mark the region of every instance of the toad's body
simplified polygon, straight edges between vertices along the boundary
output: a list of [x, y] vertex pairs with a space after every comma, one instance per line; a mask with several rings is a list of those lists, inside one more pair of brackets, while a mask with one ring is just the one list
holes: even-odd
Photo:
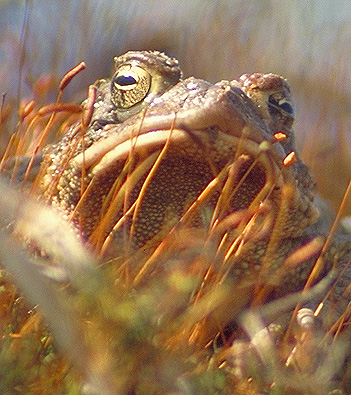
[[[47, 155], [44, 185], [46, 195], [53, 205], [70, 217], [84, 240], [108, 257], [114, 257], [140, 250], [148, 257], [174, 228], [202, 229], [206, 240], [215, 240], [216, 259], [221, 255], [232, 276], [248, 278], [252, 281], [271, 282], [279, 295], [302, 289], [321, 247], [306, 249], [303, 261], [290, 259], [294, 252], [309, 243], [324, 237], [325, 221], [319, 219], [319, 210], [314, 201], [314, 184], [308, 170], [296, 152], [292, 127], [294, 116], [289, 87], [282, 78], [272, 74], [243, 75], [238, 81], [222, 81], [215, 84], [191, 77], [183, 80], [176, 61], [156, 52], [127, 53], [116, 61], [116, 73], [111, 81], [105, 80], [100, 83], [93, 117], [84, 138], [74, 130], [50, 150]], [[134, 92], [145, 78], [149, 79], [149, 88]], [[331, 261], [327, 257], [324, 271], [330, 267]], [[139, 75], [140, 70], [147, 70], [147, 77]]]

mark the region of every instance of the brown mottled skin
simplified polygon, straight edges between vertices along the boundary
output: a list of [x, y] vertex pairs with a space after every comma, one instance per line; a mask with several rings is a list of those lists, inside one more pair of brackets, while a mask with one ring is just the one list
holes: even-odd
[[[101, 247], [106, 238], [110, 241], [104, 249], [105, 257], [114, 257], [140, 250], [149, 255], [207, 186], [216, 179], [219, 186], [213, 190], [205, 207], [201, 207], [187, 226], [206, 229], [216, 217], [221, 225], [232, 213], [243, 213], [243, 218], [234, 224], [230, 220], [222, 232], [227, 232], [224, 246], [231, 276], [240, 279], [244, 278], [274, 286], [276, 295], [282, 295], [302, 289], [321, 248], [306, 253], [303, 261], [283, 266], [289, 256], [299, 248], [314, 240], [325, 240], [330, 222], [329, 215], [315, 199], [314, 183], [308, 169], [302, 162], [296, 150], [293, 131], [294, 109], [289, 86], [283, 78], [273, 74], [245, 74], [236, 81], [221, 81], [215, 84], [192, 77], [182, 80], [177, 62], [157, 52], [130, 52], [116, 60], [116, 71], [123, 64], [135, 64], [150, 71], [151, 79], [161, 76], [157, 81], [167, 81], [153, 93], [151, 88], [145, 99], [128, 108], [119, 108], [111, 97], [111, 80], [101, 80], [98, 85], [98, 95], [91, 124], [85, 133], [83, 146], [80, 135], [74, 130], [46, 153], [46, 172], [43, 185], [48, 200], [67, 216], [72, 216], [73, 223], [88, 245]], [[321, 278], [330, 268], [336, 250], [339, 261], [348, 250], [347, 241], [341, 239], [327, 252]], [[129, 209], [138, 197], [145, 180], [165, 145], [165, 153], [137, 203], [137, 213]], [[296, 156], [291, 162], [283, 162], [292, 151]], [[281, 131], [286, 137], [280, 141], [274, 136]], [[241, 246], [230, 249], [230, 245], [236, 239]], [[83, 184], [84, 194], [82, 198], [82, 166], [85, 176]], [[218, 198], [221, 203], [219, 210], [216, 204]], [[111, 203], [113, 193], [117, 196]]]

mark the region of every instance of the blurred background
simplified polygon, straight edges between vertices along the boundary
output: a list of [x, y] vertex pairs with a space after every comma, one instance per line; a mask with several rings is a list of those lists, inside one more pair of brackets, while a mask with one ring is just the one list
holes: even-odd
[[[65, 93], [65, 100], [81, 100], [86, 94], [88, 85], [97, 79], [110, 76], [113, 64], [113, 57], [129, 50], [158, 49], [178, 58], [186, 77], [192, 75], [214, 82], [223, 79], [235, 79], [243, 73], [259, 72], [273, 72], [283, 75], [291, 85], [296, 105], [296, 129], [298, 145], [304, 159], [312, 169], [322, 195], [330, 200], [337, 209], [351, 174], [350, 136], [351, 80], [349, 69], [351, 62], [351, 2], [347, 0], [292, 0], [288, 1], [274, 0], [142, 0], [0, 0], [0, 93], [6, 92], [6, 100], [22, 98], [28, 100], [34, 95], [38, 79], [53, 78], [54, 93], [61, 76], [83, 59], [88, 67], [75, 78]], [[56, 96], [48, 94], [46, 101], [52, 101]]]

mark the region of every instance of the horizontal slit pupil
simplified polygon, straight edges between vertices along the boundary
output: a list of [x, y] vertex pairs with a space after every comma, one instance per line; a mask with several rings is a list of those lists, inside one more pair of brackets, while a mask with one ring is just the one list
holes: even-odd
[[292, 113], [293, 111], [293, 110], [290, 104], [288, 103], [283, 103], [279, 105], [281, 106], [280, 107], [285, 111], [289, 113]]
[[115, 78], [115, 82], [117, 85], [124, 86], [133, 85], [137, 84], [137, 82], [134, 77], [130, 76], [122, 75], [123, 76], [118, 76]]

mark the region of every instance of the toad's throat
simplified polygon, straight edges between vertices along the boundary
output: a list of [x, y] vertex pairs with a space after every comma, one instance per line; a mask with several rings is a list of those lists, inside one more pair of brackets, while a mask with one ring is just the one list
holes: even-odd
[[[157, 244], [192, 206], [195, 213], [185, 225], [194, 227], [208, 227], [219, 200], [221, 198], [222, 216], [249, 207], [271, 178], [272, 169], [266, 168], [273, 164], [268, 160], [262, 160], [257, 143], [242, 144], [241, 140], [231, 136], [220, 136], [226, 144], [217, 139], [217, 144], [208, 144], [210, 136], [203, 131], [201, 140], [197, 138], [197, 132], [188, 133], [180, 130], [173, 130], [172, 133], [163, 131], [153, 131], [134, 140], [125, 141], [102, 157], [90, 170], [91, 180], [79, 203], [75, 221], [84, 229], [83, 236], [94, 244], [104, 243], [105, 238], [112, 238], [114, 246], [123, 244], [127, 238], [133, 249], [142, 247], [151, 240]], [[237, 144], [246, 149], [240, 154], [237, 150]], [[94, 202], [93, 209], [89, 202]]]

